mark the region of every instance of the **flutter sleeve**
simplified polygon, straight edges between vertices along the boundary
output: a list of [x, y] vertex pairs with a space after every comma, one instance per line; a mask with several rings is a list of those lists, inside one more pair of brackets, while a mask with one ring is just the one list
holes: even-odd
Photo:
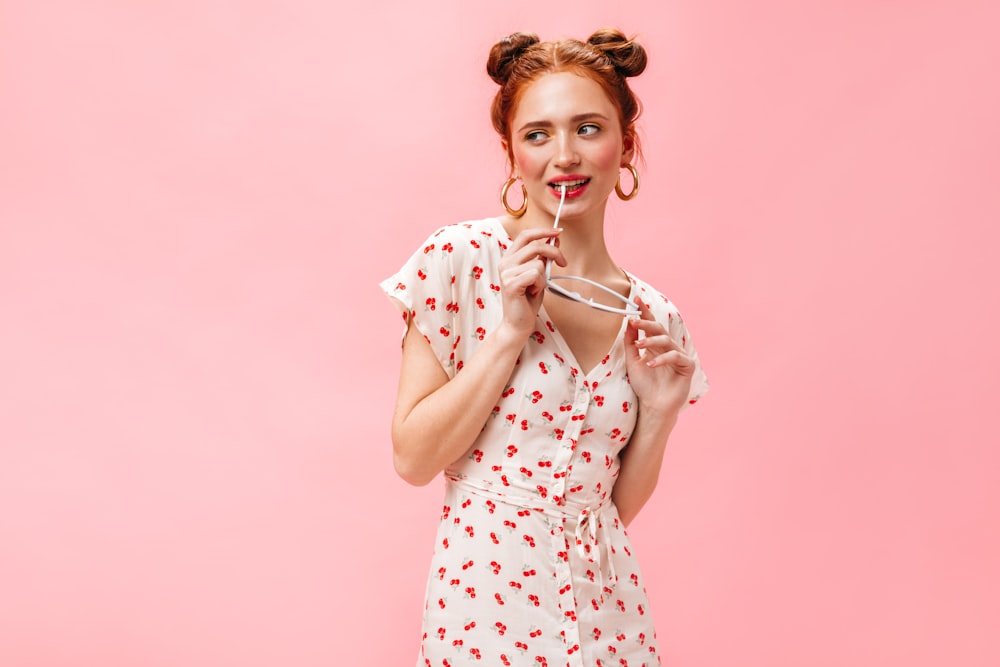
[[457, 301], [455, 289], [455, 270], [451, 245], [446, 239], [447, 228], [442, 228], [433, 234], [405, 263], [396, 273], [380, 283], [381, 288], [400, 310], [404, 323], [403, 336], [411, 324], [417, 328], [431, 346], [435, 355], [450, 378], [455, 376], [455, 351], [458, 339], [454, 305]]

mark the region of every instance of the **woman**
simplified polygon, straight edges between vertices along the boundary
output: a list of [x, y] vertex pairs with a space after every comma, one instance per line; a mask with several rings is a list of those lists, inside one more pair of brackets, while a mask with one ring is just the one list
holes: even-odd
[[[642, 580], [625, 528], [655, 488], [667, 439], [683, 406], [699, 399], [708, 387], [684, 324], [673, 304], [643, 281], [619, 268], [609, 255], [603, 235], [606, 203], [612, 191], [629, 200], [640, 187], [632, 162], [640, 150], [634, 124], [640, 108], [625, 80], [646, 68], [645, 49], [616, 30], [605, 29], [581, 41], [541, 42], [532, 34], [515, 33], [492, 47], [486, 70], [500, 86], [491, 113], [512, 170], [501, 194], [507, 215], [440, 228], [382, 288], [400, 305], [406, 323], [398, 395], [392, 426], [395, 468], [406, 481], [422, 486], [444, 471], [446, 494], [427, 590], [420, 665], [658, 665], [655, 635]], [[632, 173], [633, 187], [627, 195], [618, 180], [622, 167]], [[512, 186], [519, 183], [524, 202], [515, 209], [509, 201]], [[593, 282], [564, 280], [573, 275]]]

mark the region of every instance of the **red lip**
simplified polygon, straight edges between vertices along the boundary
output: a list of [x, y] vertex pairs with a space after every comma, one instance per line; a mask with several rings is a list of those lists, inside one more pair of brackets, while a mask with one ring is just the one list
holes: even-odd
[[575, 190], [566, 192], [566, 199], [576, 198], [582, 196], [588, 189], [590, 182], [590, 178], [586, 176], [573, 174], [569, 175], [562, 175], [555, 177], [549, 181], [549, 189], [555, 198], [562, 198], [562, 188], [558, 187], [558, 184], [563, 182], [584, 180], [586, 182]]

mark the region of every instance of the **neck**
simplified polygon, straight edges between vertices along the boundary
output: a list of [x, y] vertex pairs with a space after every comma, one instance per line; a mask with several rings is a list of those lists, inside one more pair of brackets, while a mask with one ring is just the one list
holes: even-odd
[[[604, 237], [604, 209], [599, 210], [586, 217], [575, 217], [564, 215], [559, 219], [559, 227], [563, 229], [559, 239], [559, 246], [568, 262], [566, 267], [552, 266], [553, 274], [569, 274], [587, 277], [609, 279], [615, 277], [621, 277], [622, 273], [609, 254]], [[508, 218], [505, 224], [512, 238], [525, 229], [552, 227], [555, 220], [554, 215], [542, 209], [530, 207], [522, 218]]]

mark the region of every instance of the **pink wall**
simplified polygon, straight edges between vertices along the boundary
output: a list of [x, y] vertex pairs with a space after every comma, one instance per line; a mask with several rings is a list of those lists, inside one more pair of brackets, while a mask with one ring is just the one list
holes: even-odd
[[679, 667], [1000, 665], [1000, 461], [996, 407], [1000, 366], [996, 254], [1000, 213], [1000, 103], [995, 4], [983, 2], [650, 2], [540, 5], [535, 1], [359, 3], [345, 15], [336, 2], [198, 2], [0, 3], [0, 665], [242, 666], [412, 665], [440, 487], [409, 488], [391, 472], [388, 431], [398, 357], [398, 317], [376, 287], [433, 227], [495, 212], [505, 164], [488, 121], [485, 55], [495, 39], [515, 29], [581, 37], [609, 22], [642, 35], [652, 63], [635, 85], [645, 103], [643, 192], [636, 201], [611, 207], [611, 241], [622, 264], [666, 290], [685, 312], [714, 385], [710, 397], [686, 415], [669, 449], [658, 491], [631, 531], [645, 567], [668, 664]]

